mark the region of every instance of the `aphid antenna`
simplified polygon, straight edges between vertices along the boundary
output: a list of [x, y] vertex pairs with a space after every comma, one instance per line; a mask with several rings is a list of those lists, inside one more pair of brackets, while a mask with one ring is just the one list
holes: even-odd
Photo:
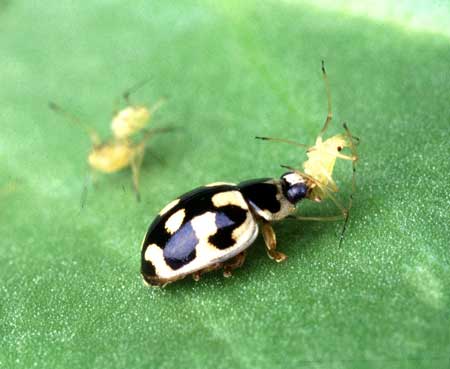
[[[358, 160], [358, 156], [356, 150], [356, 145], [353, 141], [354, 137], [351, 133], [346, 123], [344, 121], [343, 126], [346, 132], [348, 138], [351, 144], [350, 148], [352, 152], [352, 156], [355, 158], [352, 162], [352, 189], [350, 194], [349, 199], [347, 210], [343, 226], [340, 237], [339, 248], [342, 244], [343, 240], [345, 231], [346, 231], [350, 214], [350, 211], [352, 207], [354, 193], [356, 192], [356, 161]], [[359, 140], [357, 138], [358, 142], [359, 144]]]
[[132, 103], [130, 101], [130, 95], [134, 93], [147, 84], [151, 81], [151, 78], [149, 77], [137, 83], [126, 90], [124, 92], [122, 95], [122, 97], [128, 105], [132, 105]]
[[309, 150], [310, 146], [305, 144], [299, 143], [295, 141], [287, 139], [280, 138], [276, 138], [260, 136], [255, 136], [255, 139], [270, 141], [275, 142], [280, 142], [285, 143], [299, 147], [305, 148]]
[[328, 128], [329, 124], [331, 121], [333, 116], [332, 111], [332, 107], [331, 92], [329, 82], [325, 68], [325, 64], [323, 59], [321, 62], [321, 66], [323, 78], [325, 83], [327, 98], [328, 111], [326, 119], [323, 127], [318, 136], [319, 137], [321, 138]]
[[92, 171], [88, 169], [88, 174], [87, 174], [84, 182], [80, 200], [80, 205], [82, 210], [85, 206], [87, 201], [88, 190], [91, 185], [92, 185], [93, 181], [93, 177], [94, 175]]
[[98, 135], [96, 131], [88, 126], [75, 116], [70, 113], [55, 103], [53, 102], [49, 102], [49, 106], [51, 110], [64, 117], [71, 122], [80, 127], [88, 134], [94, 146], [96, 145], [100, 145], [101, 143], [100, 137]]

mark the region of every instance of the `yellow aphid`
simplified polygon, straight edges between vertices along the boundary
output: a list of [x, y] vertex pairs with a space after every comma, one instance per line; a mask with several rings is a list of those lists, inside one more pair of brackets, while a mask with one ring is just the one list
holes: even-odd
[[[331, 98], [330, 90], [326, 73], [323, 62], [322, 63], [322, 70], [327, 92], [328, 106], [328, 114], [326, 118], [325, 123], [317, 138], [314, 146], [310, 146], [286, 139], [263, 137], [256, 137], [260, 139], [287, 143], [299, 147], [306, 148], [307, 159], [303, 164], [303, 173], [295, 168], [287, 166], [282, 166], [296, 172], [305, 178], [305, 181], [309, 189], [307, 196], [310, 200], [319, 202], [327, 198], [331, 199], [341, 211], [341, 215], [329, 217], [296, 217], [297, 219], [308, 220], [332, 220], [345, 219], [344, 228], [341, 237], [341, 241], [348, 219], [349, 211], [352, 204], [352, 198], [355, 187], [355, 163], [358, 159], [356, 148], [357, 138], [352, 136], [346, 124], [344, 124], [345, 133], [336, 135], [330, 138], [324, 140], [323, 136], [327, 130], [332, 119]], [[333, 178], [333, 173], [335, 165], [337, 159], [341, 159], [351, 161], [353, 166], [352, 187], [352, 194], [349, 201], [347, 209], [334, 197], [333, 193], [337, 192], [338, 188]], [[350, 155], [341, 153], [346, 148], [350, 148]]]
[[[118, 126], [122, 128], [120, 136], [113, 135], [113, 138], [103, 142], [95, 131], [54, 103], [50, 103], [50, 108], [56, 112], [64, 116], [85, 130], [90, 137], [92, 143], [92, 147], [88, 157], [88, 164], [93, 171], [105, 173], [114, 173], [126, 168], [130, 167], [132, 171], [133, 186], [139, 201], [139, 175], [140, 169], [145, 153], [147, 143], [150, 137], [157, 133], [166, 132], [171, 128], [158, 128], [144, 131], [144, 134], [137, 139], [132, 139], [131, 135], [143, 129], [151, 114], [151, 110], [149, 110], [144, 107], [128, 107], [117, 115], [123, 117], [134, 118], [127, 121], [126, 119], [116, 120]], [[127, 116], [126, 111], [133, 112]]]

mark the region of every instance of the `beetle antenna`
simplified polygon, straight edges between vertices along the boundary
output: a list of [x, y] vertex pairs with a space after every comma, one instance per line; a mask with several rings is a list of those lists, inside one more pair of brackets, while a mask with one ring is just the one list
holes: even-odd
[[98, 135], [95, 130], [91, 128], [84, 123], [75, 116], [65, 110], [55, 103], [53, 102], [49, 102], [49, 106], [51, 110], [64, 117], [71, 122], [79, 126], [89, 135], [91, 140], [94, 145], [98, 145], [102, 142], [101, 141]]
[[325, 132], [327, 129], [332, 119], [333, 114], [332, 113], [332, 107], [331, 94], [330, 87], [327, 75], [325, 68], [325, 64], [323, 59], [321, 63], [322, 64], [322, 68], [321, 66], [324, 81], [325, 83], [327, 97], [328, 111], [326, 119], [323, 127], [318, 136], [318, 137], [322, 137]]

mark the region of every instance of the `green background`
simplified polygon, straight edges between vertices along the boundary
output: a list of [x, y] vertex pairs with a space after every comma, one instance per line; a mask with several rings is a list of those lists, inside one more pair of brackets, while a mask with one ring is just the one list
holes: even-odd
[[[386, 8], [348, 2], [333, 6], [327, 0], [315, 5], [306, 1], [207, 1], [151, 2], [91, 1], [88, 5], [70, 1], [0, 1], [0, 183], [2, 187], [0, 202], [0, 368], [375, 368], [450, 368], [449, 272], [450, 37], [448, 4], [416, 1], [398, 6], [393, 17]], [[290, 257], [281, 265], [267, 259], [261, 238], [254, 243], [244, 266], [229, 280], [216, 273], [205, 275], [199, 283], [187, 279], [160, 290], [143, 287], [139, 274], [140, 243], [150, 222], [161, 208], [180, 194], [205, 183], [282, 175], [280, 164], [298, 165], [305, 159], [303, 151], [286, 145], [255, 141], [254, 135], [279, 136], [312, 144], [326, 116], [326, 101], [319, 60], [326, 59], [335, 113], [331, 134], [339, 132], [343, 120], [361, 140], [357, 178], [358, 186], [348, 230], [342, 248], [337, 247], [341, 223], [285, 221], [275, 225], [280, 249]], [[154, 138], [150, 148], [165, 160], [164, 165], [147, 156], [141, 179], [142, 202], [136, 203], [128, 170], [101, 178], [89, 193], [85, 209], [80, 209], [80, 196], [87, 171], [86, 158], [90, 144], [86, 134], [49, 110], [46, 103], [53, 99], [107, 136], [114, 101], [126, 88], [148, 77], [152, 81], [132, 97], [136, 102], [148, 104], [165, 95], [170, 100], [151, 122], [154, 127], [177, 125], [180, 130]], [[300, 215], [329, 215], [336, 212], [330, 205], [306, 204], [300, 205]], [[350, 190], [349, 163], [339, 163], [336, 174], [345, 199]]]

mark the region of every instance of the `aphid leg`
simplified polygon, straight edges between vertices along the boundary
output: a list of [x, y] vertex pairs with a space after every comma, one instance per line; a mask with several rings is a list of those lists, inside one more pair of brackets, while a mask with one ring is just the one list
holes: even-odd
[[94, 129], [91, 128], [84, 123], [75, 116], [65, 110], [55, 103], [53, 102], [49, 102], [49, 105], [50, 109], [64, 117], [73, 123], [81, 127], [89, 136], [94, 146], [102, 144], [99, 136]]
[[[351, 201], [348, 208], [346, 208], [333, 196], [332, 191], [328, 186], [326, 186], [319, 181], [305, 173], [299, 171], [292, 167], [284, 165], [281, 165], [281, 167], [289, 169], [297, 173], [303, 177], [313, 182], [322, 190], [326, 197], [330, 198], [336, 206], [341, 212], [341, 214], [336, 216], [326, 217], [309, 217], [293, 216], [289, 216], [289, 218], [294, 219], [301, 220], [324, 221], [335, 221], [344, 219], [344, 226], [345, 228], [348, 220], [349, 212], [351, 205]], [[341, 232], [341, 237], [340, 244], [341, 244], [343, 236]]]
[[330, 87], [325, 68], [324, 62], [322, 59], [322, 70], [323, 78], [325, 83], [327, 98], [328, 111], [326, 119], [323, 127], [318, 136], [319, 137], [321, 138], [326, 131], [332, 119], [332, 107], [331, 94]]
[[352, 153], [352, 159], [353, 161], [357, 161], [359, 159], [356, 148], [360, 141], [360, 139], [352, 135], [346, 123], [343, 123], [343, 126], [346, 132], [347, 137], [350, 143], [350, 149]]
[[303, 216], [291, 215], [286, 218], [291, 219], [306, 221], [334, 221], [343, 220], [344, 218], [344, 216], [343, 215], [339, 215], [326, 217], [309, 217]]
[[276, 246], [277, 244], [276, 239], [276, 235], [270, 223], [264, 220], [262, 222], [262, 234], [266, 245], [267, 251], [269, 257], [277, 262], [283, 262], [287, 257], [286, 255], [280, 252], [276, 251]]
[[[358, 159], [358, 155], [356, 150], [356, 146], [359, 141], [359, 139], [351, 135], [351, 133], [346, 123], [344, 123], [343, 126], [350, 142], [350, 148], [352, 152], [352, 156], [355, 158], [352, 162], [352, 190], [349, 199], [346, 215], [341, 233], [339, 246], [341, 246], [347, 226], [352, 205], [353, 200], [353, 196], [356, 191], [356, 162]], [[357, 144], [352, 140], [357, 139]]]
[[169, 127], [167, 128], [156, 128], [151, 130], [147, 130], [144, 137], [139, 144], [135, 146], [135, 152], [131, 160], [131, 164], [133, 185], [136, 195], [137, 201], [140, 202], [139, 183], [140, 167], [141, 167], [145, 153], [147, 140], [148, 141], [154, 134], [166, 132], [173, 130], [174, 129]]
[[298, 142], [287, 139], [279, 138], [265, 137], [259, 136], [255, 136], [256, 139], [264, 140], [269, 141], [286, 143], [292, 145], [299, 147], [305, 148], [309, 148], [309, 146], [305, 144], [299, 143]]
[[159, 98], [156, 103], [151, 106], [149, 110], [150, 114], [151, 115], [152, 115], [163, 106], [166, 101], [166, 99], [164, 98]]
[[151, 150], [147, 148], [146, 151], [149, 155], [150, 155], [161, 165], [165, 165], [166, 163], [167, 162], [163, 159], [152, 150]]
[[[172, 127], [166, 127], [164, 128], [156, 128], [148, 130], [144, 129], [142, 130], [146, 133], [145, 134], [140, 144], [145, 146], [147, 141], [154, 135], [156, 134], [169, 132], [174, 130], [176, 128]], [[146, 150], [158, 161], [162, 164], [165, 164], [164, 160], [157, 155], [152, 151], [148, 150], [150, 149], [144, 149]]]
[[170, 132], [176, 129], [176, 127], [165, 127], [161, 128], [145, 129], [141, 130], [144, 132], [145, 132], [144, 139], [143, 137], [142, 142], [146, 141], [151, 138], [154, 134], [165, 133]]
[[224, 265], [223, 276], [227, 278], [232, 276], [232, 271], [236, 269], [241, 267], [244, 263], [246, 256], [246, 252], [245, 251], [241, 253], [240, 253], [233, 258], [232, 258], [230, 262], [228, 262]]
[[142, 143], [136, 147], [135, 152], [131, 160], [132, 178], [133, 182], [133, 186], [136, 196], [137, 201], [140, 202], [139, 184], [139, 180], [140, 168], [142, 164], [145, 152], [145, 145], [146, 144]]
[[91, 170], [89, 170], [87, 175], [86, 176], [81, 194], [80, 205], [82, 209], [85, 207], [87, 199], [88, 191], [89, 187], [93, 184], [94, 174], [95, 173]]

